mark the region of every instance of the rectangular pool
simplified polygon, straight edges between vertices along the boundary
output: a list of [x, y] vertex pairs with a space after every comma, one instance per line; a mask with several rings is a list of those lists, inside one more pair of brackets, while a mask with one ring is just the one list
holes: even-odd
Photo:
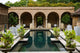
[[53, 34], [49, 31], [44, 31], [40, 30], [42, 31], [31, 31], [27, 34], [26, 35], [24, 38], [28, 38], [28, 41], [20, 42], [17, 43], [14, 48], [11, 49], [11, 52], [19, 52], [32, 51], [66, 51], [64, 47], [60, 42], [60, 41], [55, 42], [51, 42], [50, 38], [55, 38]]

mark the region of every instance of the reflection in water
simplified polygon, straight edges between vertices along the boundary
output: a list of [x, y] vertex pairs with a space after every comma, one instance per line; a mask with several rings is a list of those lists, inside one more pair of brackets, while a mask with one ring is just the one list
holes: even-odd
[[56, 44], [57, 43], [51, 43], [51, 42], [50, 38], [54, 36], [47, 37], [48, 41], [47, 42], [49, 47], [53, 49], [55, 51], [59, 51], [59, 49]]
[[29, 38], [27, 43], [24, 43], [20, 46], [22, 46], [19, 51], [26, 51], [26, 48], [30, 48], [32, 44], [32, 37], [29, 36], [28, 38]]
[[41, 48], [44, 47], [45, 43], [45, 33], [44, 35], [43, 31], [37, 31], [34, 36], [34, 43], [37, 48]]
[[12, 51], [65, 51], [60, 49], [64, 49], [62, 45], [61, 47], [61, 44], [58, 42], [57, 44], [56, 42], [52, 43], [51, 42], [50, 38], [54, 37], [52, 33], [48, 31], [31, 31], [23, 38], [28, 38], [28, 41], [24, 43], [25, 42], [21, 42], [16, 45], [13, 49]]
[[51, 34], [52, 33], [48, 32], [46, 33], [49, 38], [51, 35]]

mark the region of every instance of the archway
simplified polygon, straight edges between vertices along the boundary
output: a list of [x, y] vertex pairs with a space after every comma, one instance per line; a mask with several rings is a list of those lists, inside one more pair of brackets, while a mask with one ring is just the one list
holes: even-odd
[[35, 28], [39, 26], [43, 26], [41, 27], [45, 28], [45, 18], [46, 20], [44, 13], [40, 12], [39, 12], [35, 14], [34, 19], [35, 21], [34, 22]]
[[24, 12], [23, 14], [22, 12], [21, 19], [21, 24], [25, 24], [26, 25], [25, 28], [30, 28], [30, 23], [32, 23], [32, 15], [28, 12]]
[[17, 13], [15, 12], [10, 12], [8, 15], [8, 27], [13, 26], [11, 25], [17, 26], [15, 25], [19, 24], [19, 17]]
[[68, 24], [72, 25], [72, 21], [71, 14], [70, 12], [64, 12], [61, 17], [61, 22], [64, 23], [65, 27], [68, 25], [66, 24]]
[[52, 24], [51, 25], [51, 27], [55, 27], [54, 26], [55, 23], [58, 27], [59, 25], [59, 15], [55, 12], [51, 12], [50, 14], [49, 12], [48, 19], [48, 23]]

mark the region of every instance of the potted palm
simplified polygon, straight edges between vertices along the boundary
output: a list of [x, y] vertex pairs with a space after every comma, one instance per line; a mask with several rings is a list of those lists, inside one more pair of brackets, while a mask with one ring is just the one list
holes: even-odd
[[56, 27], [53, 28], [54, 33], [53, 33], [56, 38], [58, 39], [58, 38], [60, 34], [59, 31], [60, 33], [60, 28]]
[[6, 52], [10, 50], [14, 40], [13, 36], [14, 38], [14, 35], [9, 31], [6, 32], [1, 34], [3, 35], [1, 38], [2, 45], [1, 43], [0, 48], [0, 50], [6, 53], [8, 53]]
[[72, 51], [74, 51], [76, 47], [76, 43], [74, 42], [75, 36], [75, 31], [73, 30], [67, 31], [67, 29], [64, 33], [66, 37], [66, 47], [65, 45], [66, 50], [70, 51], [70, 53], [72, 53]]
[[25, 30], [23, 26], [21, 26], [18, 30], [19, 35], [21, 39], [24, 37]]

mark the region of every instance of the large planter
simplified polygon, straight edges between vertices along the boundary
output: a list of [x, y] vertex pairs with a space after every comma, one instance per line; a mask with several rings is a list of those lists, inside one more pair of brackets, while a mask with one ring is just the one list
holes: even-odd
[[67, 51], [74, 51], [75, 49], [76, 48], [65, 47]]
[[1, 51], [5, 53], [9, 52], [11, 48], [0, 48]]
[[55, 36], [55, 37], [57, 40], [59, 36]]
[[68, 53], [72, 53], [72, 51], [75, 51], [75, 48], [65, 47], [66, 50], [71, 52]]
[[50, 38], [50, 40], [54, 42], [55, 41], [59, 41], [59, 39], [55, 38]]

